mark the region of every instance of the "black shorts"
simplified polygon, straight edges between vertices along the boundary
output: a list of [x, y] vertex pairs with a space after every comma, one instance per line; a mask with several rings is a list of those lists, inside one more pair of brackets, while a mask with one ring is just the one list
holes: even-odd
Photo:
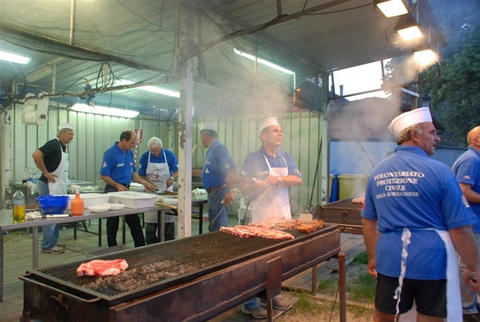
[[[447, 317], [446, 306], [446, 280], [420, 280], [405, 278], [403, 284], [400, 300], [399, 309], [399, 314], [405, 313], [411, 309], [415, 300], [417, 312], [425, 315], [443, 318]], [[378, 273], [376, 284], [376, 292], [375, 305], [376, 309], [385, 314], [395, 315], [397, 302], [394, 298], [395, 291], [398, 285], [398, 278], [390, 277]]]

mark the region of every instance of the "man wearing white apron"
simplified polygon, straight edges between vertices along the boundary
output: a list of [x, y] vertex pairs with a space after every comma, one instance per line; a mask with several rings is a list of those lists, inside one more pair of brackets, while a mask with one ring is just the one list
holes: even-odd
[[[241, 185], [242, 194], [249, 200], [249, 206], [252, 211], [252, 222], [278, 221], [280, 220], [291, 219], [291, 214], [289, 198], [290, 187], [297, 186], [302, 184], [302, 176], [295, 162], [290, 154], [279, 150], [283, 137], [282, 128], [275, 117], [270, 117], [263, 121], [260, 126], [260, 139], [262, 142], [262, 147], [258, 150], [249, 154], [244, 161], [242, 168], [242, 174], [251, 180]], [[267, 317], [266, 309], [261, 306], [257, 298], [253, 298], [242, 305], [242, 311], [258, 319]], [[288, 310], [291, 304], [275, 296], [273, 300], [273, 308], [279, 310]]]
[[[163, 143], [159, 137], [152, 137], [148, 142], [149, 151], [143, 153], [140, 159], [140, 168], [138, 172], [139, 176], [153, 184], [158, 191], [173, 191], [173, 180], [178, 174], [178, 161], [175, 155], [172, 151], [163, 148]], [[145, 238], [147, 245], [160, 242], [161, 237], [156, 235], [158, 228], [158, 219], [157, 212], [145, 212], [146, 234]], [[164, 241], [175, 239], [175, 216], [166, 214], [165, 219], [165, 232]]]
[[444, 321], [457, 322], [462, 320], [456, 251], [466, 264], [462, 282], [476, 290], [480, 290], [480, 278], [477, 248], [471, 226], [477, 219], [471, 210], [452, 172], [446, 165], [431, 158], [440, 139], [432, 122], [429, 108], [418, 108], [402, 114], [393, 119], [389, 126], [389, 130], [396, 138], [398, 146], [393, 153], [375, 167], [369, 177], [365, 198], [365, 208], [362, 214], [363, 233], [369, 260], [367, 269], [370, 274], [376, 277], [376, 291], [374, 321], [397, 321], [400, 315], [410, 310], [415, 302], [417, 314], [417, 321]]
[[[72, 124], [65, 123], [58, 126], [59, 131], [57, 138], [51, 140], [37, 150], [32, 155], [35, 163], [42, 173], [38, 183], [39, 195], [63, 195], [67, 194], [69, 168], [68, 155], [66, 152], [66, 147], [72, 140], [74, 136], [74, 129]], [[47, 225], [42, 227], [43, 234], [42, 247], [42, 252], [46, 253], [57, 254], [63, 253], [65, 245], [57, 242], [59, 235], [59, 224], [55, 225]]]

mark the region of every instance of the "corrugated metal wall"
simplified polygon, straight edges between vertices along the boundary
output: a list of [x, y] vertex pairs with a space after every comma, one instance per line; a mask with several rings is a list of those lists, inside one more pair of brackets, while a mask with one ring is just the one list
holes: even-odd
[[[327, 122], [323, 115], [303, 112], [304, 113], [286, 113], [279, 115], [255, 115], [227, 117], [220, 120], [212, 118], [199, 119], [194, 125], [193, 138], [193, 144], [198, 144], [192, 159], [192, 167], [202, 169], [205, 152], [205, 148], [201, 145], [199, 135], [199, 127], [202, 122], [212, 122], [218, 130], [219, 141], [227, 147], [238, 168], [240, 168], [247, 154], [260, 148], [261, 144], [259, 137], [258, 126], [267, 116], [277, 116], [283, 130], [283, 139], [282, 150], [291, 154], [296, 162], [303, 176], [303, 184], [298, 187], [293, 187], [291, 191], [291, 198], [292, 210], [296, 213], [300, 213], [309, 203], [312, 196], [311, 206], [325, 202], [328, 179], [328, 173], [326, 159], [328, 147], [326, 133]], [[315, 180], [316, 171], [317, 175]]]
[[69, 154], [70, 172], [70, 178], [95, 183], [100, 179], [99, 174], [104, 151], [118, 141], [121, 132], [127, 129], [143, 129], [143, 140], [136, 151], [138, 159], [143, 152], [147, 151], [147, 141], [153, 136], [160, 137], [166, 147], [171, 145], [168, 134], [169, 124], [165, 121], [150, 119], [134, 119], [88, 114], [70, 111], [65, 109], [49, 108], [48, 122], [45, 126], [23, 125], [21, 121], [22, 109], [17, 107], [12, 114], [14, 135], [12, 168], [13, 178], [17, 181], [28, 178], [24, 168], [36, 169], [32, 156], [32, 153], [49, 140], [56, 137], [58, 130], [57, 125], [66, 122], [72, 123], [75, 127], [75, 135], [67, 150]]
[[[165, 147], [177, 153], [177, 135], [176, 123], [153, 119], [130, 119], [73, 112], [65, 109], [50, 107], [48, 124], [44, 126], [23, 125], [21, 121], [22, 109], [17, 107], [11, 114], [13, 132], [12, 159], [5, 164], [6, 170], [11, 170], [12, 178], [18, 181], [29, 177], [25, 174], [25, 168], [36, 169], [31, 154], [39, 147], [57, 135], [57, 127], [60, 123], [69, 122], [75, 125], [75, 136], [68, 148], [70, 164], [70, 178], [95, 183], [98, 179], [104, 151], [118, 140], [121, 132], [126, 129], [143, 129], [143, 140], [138, 149], [137, 157], [147, 150], [147, 142], [150, 137], [157, 136], [162, 139]], [[303, 186], [292, 188], [291, 195], [292, 210], [299, 214], [308, 204], [314, 205], [325, 202], [328, 177], [326, 158], [327, 152], [326, 121], [322, 115], [311, 113], [286, 113], [277, 116], [283, 128], [284, 137], [282, 150], [290, 153], [296, 161], [303, 176]], [[261, 144], [257, 128], [266, 115], [251, 115], [247, 116], [235, 116], [219, 119], [195, 119], [193, 127], [192, 146], [198, 145], [192, 157], [192, 168], [202, 169], [205, 152], [199, 137], [199, 124], [206, 121], [213, 122], [217, 127], [220, 141], [228, 148], [238, 168], [241, 168], [243, 161], [247, 154], [259, 148]]]

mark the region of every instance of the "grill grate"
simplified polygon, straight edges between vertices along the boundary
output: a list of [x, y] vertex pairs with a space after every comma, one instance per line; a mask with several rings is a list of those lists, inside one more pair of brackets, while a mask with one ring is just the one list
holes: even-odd
[[[38, 269], [37, 271], [46, 275], [47, 279], [51, 277], [58, 283], [79, 288], [83, 291], [91, 291], [95, 294], [99, 293], [105, 296], [110, 297], [141, 289], [163, 284], [167, 288], [170, 282], [189, 275], [189, 279], [208, 273], [208, 269], [214, 267], [218, 268], [223, 263], [231, 265], [235, 264], [235, 259], [242, 260], [248, 259], [249, 252], [258, 256], [259, 250], [267, 251], [286, 242], [277, 240], [258, 238], [241, 239], [227, 234], [217, 232], [188, 238], [116, 253], [99, 257], [106, 260], [124, 258], [129, 265], [127, 270], [116, 276], [96, 277], [83, 276], [78, 278], [75, 273], [79, 265], [86, 261], [81, 261]], [[304, 234], [292, 232], [300, 236]]]
[[353, 203], [352, 200], [354, 198], [347, 198], [349, 199], [344, 199], [324, 205], [322, 208], [325, 209], [347, 209], [356, 210], [360, 211], [362, 209], [362, 205]]

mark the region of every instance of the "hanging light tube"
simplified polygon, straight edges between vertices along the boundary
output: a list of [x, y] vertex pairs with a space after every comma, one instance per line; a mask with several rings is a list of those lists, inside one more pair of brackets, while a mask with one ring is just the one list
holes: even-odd
[[95, 106], [88, 105], [86, 104], [76, 103], [69, 109], [79, 112], [89, 113], [96, 114], [121, 117], [129, 118], [133, 118], [139, 115], [138, 111], [129, 110], [125, 109], [111, 107]]
[[15, 54], [3, 51], [0, 51], [0, 60], [16, 63], [21, 64], [27, 64], [31, 62], [31, 58], [26, 56]]
[[[178, 92], [162, 88], [159, 87], [146, 85], [147, 86], [140, 86], [135, 88], [146, 91], [164, 95], [178, 98], [180, 97], [180, 93]], [[123, 79], [120, 79], [120, 80], [116, 82], [120, 85], [130, 85], [135, 83], [135, 82]]]
[[248, 59], [259, 63], [264, 65], [282, 72], [291, 75], [295, 75], [295, 72], [292, 71], [280, 66], [268, 61], [250, 54], [241, 51], [234, 48], [234, 52], [238, 55], [242, 56]]

